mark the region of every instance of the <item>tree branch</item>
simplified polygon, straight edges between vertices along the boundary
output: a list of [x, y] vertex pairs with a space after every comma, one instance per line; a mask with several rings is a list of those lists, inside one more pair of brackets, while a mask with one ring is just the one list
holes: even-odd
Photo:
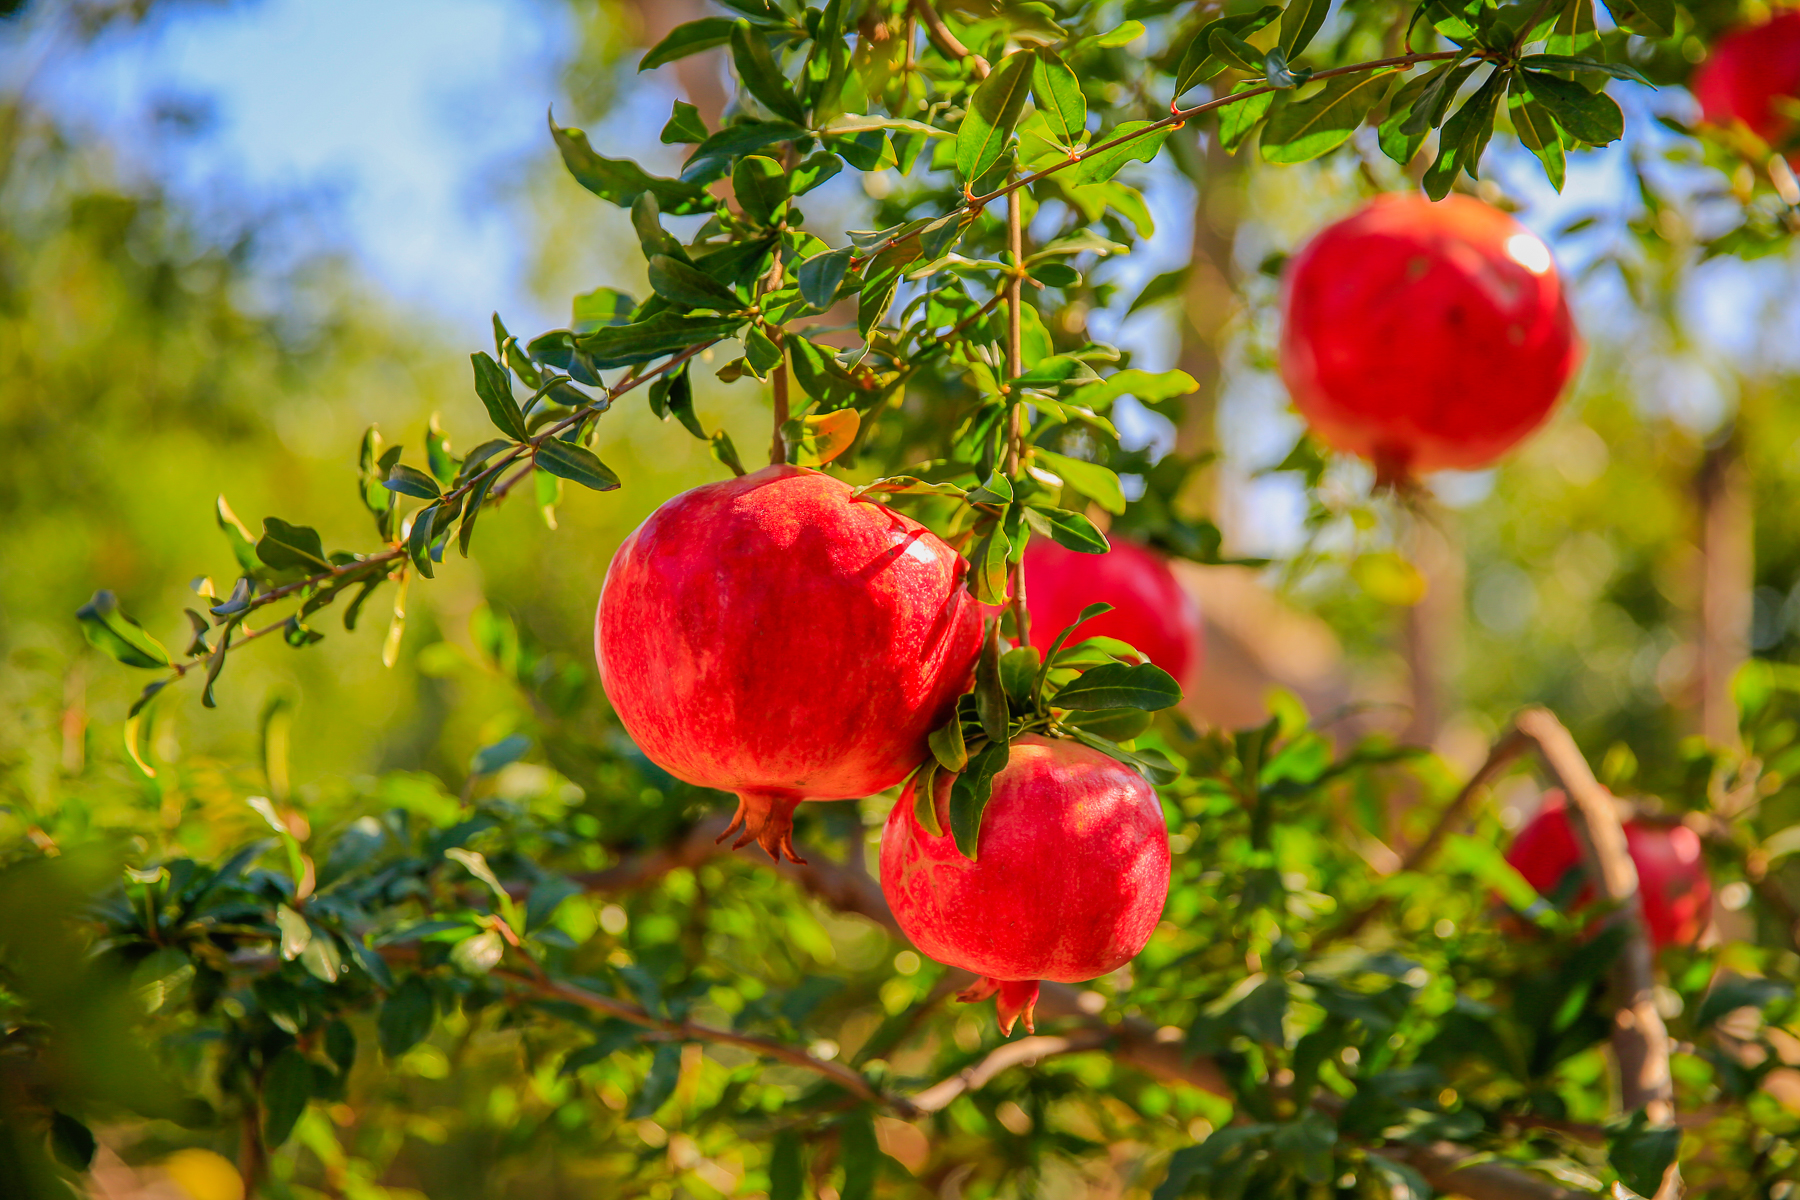
[[911, 10], [926, 28], [929, 39], [947, 56], [956, 61], [969, 61], [975, 74], [984, 80], [989, 74], [991, 69], [987, 60], [981, 56], [973, 54], [948, 28], [929, 0], [912, 0]]

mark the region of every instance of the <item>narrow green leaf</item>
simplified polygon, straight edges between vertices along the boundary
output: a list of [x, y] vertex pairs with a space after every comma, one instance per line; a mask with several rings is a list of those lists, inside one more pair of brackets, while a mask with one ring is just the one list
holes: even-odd
[[995, 527], [977, 542], [971, 560], [977, 598], [984, 604], [997, 605], [1007, 601], [1007, 558], [1011, 545], [997, 522]]
[[1528, 86], [1521, 87], [1515, 71], [1515, 82], [1508, 95], [1509, 117], [1521, 143], [1539, 159], [1552, 186], [1560, 193], [1565, 180], [1565, 155], [1560, 136], [1547, 110], [1532, 99]]
[[736, 476], [741, 477], [747, 473], [740, 457], [729, 435], [722, 429], [714, 432], [710, 439], [710, 449], [715, 459], [730, 469]]
[[972, 756], [965, 770], [953, 782], [949, 807], [951, 830], [959, 852], [972, 861], [976, 860], [982, 815], [991, 796], [993, 779], [1005, 767], [1009, 754], [1009, 745], [1004, 741], [991, 742]]
[[1655, 38], [1667, 38], [1673, 33], [1675, 24], [1675, 9], [1673, 0], [1605, 0], [1606, 8], [1617, 24], [1633, 32]]
[[1015, 51], [1002, 61], [976, 90], [957, 132], [955, 146], [955, 165], [958, 177], [964, 184], [973, 184], [999, 162], [1015, 129], [1028, 96], [1035, 55], [1025, 51]]
[[1007, 741], [1010, 717], [1007, 698], [1000, 672], [1000, 650], [999, 619], [990, 619], [976, 667], [974, 689], [977, 713], [983, 733], [993, 742]]
[[263, 1109], [263, 1140], [268, 1149], [277, 1148], [286, 1142], [311, 1097], [312, 1068], [303, 1055], [291, 1045], [279, 1053], [263, 1076], [261, 1090]]
[[488, 493], [494, 483], [499, 479], [501, 472], [497, 470], [482, 476], [468, 495], [458, 534], [458, 548], [462, 557], [467, 558], [476, 521], [482, 511]]
[[1098, 554], [1108, 552], [1110, 544], [1104, 533], [1084, 515], [1060, 508], [1033, 507], [1026, 510], [1025, 516], [1035, 532], [1048, 536], [1064, 547], [1082, 553]]
[[1072, 69], [1051, 49], [1039, 46], [1034, 50], [1035, 58], [1031, 86], [1038, 110], [1043, 114], [1053, 135], [1065, 146], [1073, 146], [1086, 132], [1087, 105], [1079, 80]]
[[1119, 708], [1137, 708], [1154, 711], [1173, 706], [1182, 699], [1182, 689], [1168, 673], [1151, 664], [1111, 663], [1089, 669], [1063, 687], [1051, 700], [1055, 707], [1088, 711]]
[[512, 392], [509, 372], [484, 351], [478, 351], [471, 355], [475, 389], [494, 425], [516, 441], [522, 441], [529, 437], [522, 414]]
[[1208, 36], [1208, 45], [1211, 53], [1228, 67], [1259, 76], [1265, 73], [1265, 54], [1229, 27], [1219, 24], [1211, 29]]
[[755, 29], [746, 21], [735, 22], [729, 38], [734, 66], [744, 87], [774, 114], [798, 124], [805, 121], [805, 110], [771, 55], [766, 35]]
[[1210, 40], [1214, 28], [1224, 28], [1244, 38], [1259, 31], [1282, 14], [1282, 8], [1269, 4], [1249, 14], [1222, 17], [1202, 25], [1190, 41], [1177, 65], [1174, 95], [1178, 98], [1193, 87], [1225, 69], [1226, 63], [1211, 51]]
[[1261, 79], [1241, 81], [1233, 87], [1232, 94], [1255, 93], [1219, 111], [1218, 132], [1220, 146], [1233, 155], [1268, 113], [1276, 96]]
[[736, 22], [728, 18], [709, 17], [683, 23], [677, 26], [643, 56], [638, 66], [639, 72], [650, 70], [685, 57], [724, 45], [730, 41]]
[[643, 1084], [627, 1116], [631, 1120], [640, 1120], [652, 1116], [672, 1096], [679, 1076], [682, 1046], [676, 1043], [665, 1043], [657, 1046]]
[[1126, 502], [1118, 475], [1108, 467], [1037, 448], [1031, 452], [1035, 461], [1061, 478], [1070, 488], [1094, 501], [1107, 511], [1116, 514], [1124, 514]]
[[1463, 82], [1479, 63], [1465, 63], [1459, 58], [1439, 66], [1426, 76], [1426, 82], [1411, 107], [1409, 115], [1400, 125], [1401, 132], [1408, 135], [1422, 135], [1441, 124]]
[[1290, 164], [1313, 160], [1338, 147], [1354, 133], [1391, 80], [1392, 72], [1371, 72], [1334, 77], [1326, 82], [1322, 90], [1303, 100], [1292, 101], [1275, 110], [1259, 141], [1263, 158], [1271, 163]]
[[441, 510], [440, 505], [435, 503], [416, 512], [413, 516], [406, 543], [407, 552], [416, 569], [426, 578], [434, 578], [433, 564], [430, 549], [435, 530], [435, 521]]
[[277, 518], [265, 518], [263, 535], [256, 543], [256, 553], [266, 565], [279, 570], [291, 568], [310, 571], [330, 569], [331, 564], [326, 557], [318, 532], [310, 527], [291, 525]]
[[137, 622], [119, 608], [114, 594], [108, 590], [100, 590], [76, 614], [88, 641], [125, 665], [149, 669], [171, 666], [172, 660], [166, 648]]
[[674, 304], [685, 307], [710, 309], [725, 313], [739, 312], [747, 305], [731, 288], [717, 282], [689, 264], [665, 255], [655, 255], [648, 262], [648, 278], [654, 293]]
[[1582, 71], [1603, 73], [1613, 78], [1636, 82], [1649, 86], [1654, 86], [1642, 72], [1626, 63], [1604, 61], [1591, 58], [1559, 54], [1544, 53], [1522, 56], [1516, 65], [1526, 69], [1550, 71]]
[[933, 758], [920, 765], [911, 782], [914, 817], [931, 836], [940, 837], [944, 834], [935, 802], [940, 764]]
[[935, 760], [947, 771], [958, 772], [966, 767], [969, 756], [964, 739], [960, 716], [953, 714], [950, 720], [930, 734], [928, 741]]
[[405, 464], [395, 464], [382, 486], [393, 492], [421, 499], [436, 500], [441, 494], [440, 487], [433, 477], [424, 472]]
[[805, 1177], [800, 1137], [789, 1128], [776, 1135], [771, 1149], [767, 1171], [769, 1179], [768, 1200], [802, 1200]]
[[1309, 45], [1322, 25], [1330, 9], [1330, 0], [1291, 0], [1281, 16], [1279, 46], [1290, 62]]
[[599, 329], [578, 339], [579, 347], [592, 356], [596, 366], [607, 369], [647, 361], [660, 355], [733, 336], [743, 324], [743, 318], [686, 316], [663, 312], [636, 323]]
[[1132, 161], [1149, 162], [1154, 158], [1173, 127], [1165, 125], [1152, 129], [1157, 123], [1146, 121], [1127, 121], [1099, 140], [1104, 143], [1145, 130], [1149, 131], [1108, 149], [1086, 153], [1076, 168], [1073, 183], [1077, 187], [1109, 180]]
[[606, 158], [593, 151], [582, 129], [557, 127], [552, 114], [549, 125], [567, 169], [577, 181], [591, 192], [621, 207], [629, 208], [641, 194], [655, 194], [663, 211], [677, 215], [713, 211], [718, 204], [700, 185], [684, 181], [651, 176], [631, 160]]
[[620, 485], [619, 477], [590, 451], [578, 445], [553, 438], [540, 443], [537, 448], [534, 461], [539, 468], [561, 478], [571, 480], [591, 489], [604, 492], [617, 489]]

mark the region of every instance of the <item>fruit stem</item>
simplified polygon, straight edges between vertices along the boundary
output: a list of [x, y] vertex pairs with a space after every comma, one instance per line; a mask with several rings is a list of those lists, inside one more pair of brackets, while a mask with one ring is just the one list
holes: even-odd
[[732, 844], [732, 849], [738, 849], [753, 841], [760, 845], [778, 864], [784, 858], [802, 866], [806, 863], [795, 851], [792, 841], [792, 819], [795, 808], [805, 797], [790, 791], [742, 789], [737, 792], [738, 806], [729, 825], [716, 841], [721, 843], [741, 828], [741, 834]]
[[[1008, 237], [1012, 266], [1006, 287], [1008, 315], [1007, 367], [1009, 380], [1022, 375], [1022, 346], [1021, 297], [1024, 272], [1022, 203], [1025, 192], [1021, 189], [1008, 197]], [[1030, 644], [1029, 614], [1027, 610], [1025, 572], [1022, 557], [1011, 568], [1011, 605], [1017, 646], [1024, 647]], [[1017, 479], [1023, 454], [1023, 402], [1015, 398], [1011, 404], [1006, 470], [1010, 478]]]

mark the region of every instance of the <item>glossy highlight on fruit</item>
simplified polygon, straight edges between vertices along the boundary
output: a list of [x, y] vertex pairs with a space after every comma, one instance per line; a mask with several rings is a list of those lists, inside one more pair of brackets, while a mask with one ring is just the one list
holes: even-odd
[[918, 822], [910, 784], [885, 824], [880, 855], [881, 887], [903, 931], [923, 954], [983, 977], [960, 998], [973, 1001], [997, 993], [1000, 1025], [1009, 1034], [1020, 1016], [1029, 1031], [1040, 979], [1071, 982], [1096, 978], [1126, 963], [1144, 948], [1160, 917], [1169, 886], [1170, 849], [1160, 803], [1148, 782], [1116, 760], [1078, 743], [1027, 735], [1012, 743], [1008, 765], [994, 778], [992, 795], [983, 815], [974, 862], [960, 854], [948, 829], [949, 776], [937, 775], [941, 836], [934, 836]]
[[[1684, 825], [1655, 823], [1634, 819], [1624, 824], [1627, 847], [1638, 873], [1640, 897], [1645, 923], [1655, 948], [1694, 942], [1705, 928], [1709, 916], [1712, 888], [1705, 866], [1699, 835]], [[1519, 832], [1506, 859], [1539, 892], [1548, 895], [1557, 889], [1567, 872], [1582, 869], [1580, 850], [1566, 811], [1566, 800], [1562, 791], [1550, 791], [1536, 816]], [[1590, 902], [1594, 892], [1590, 884], [1577, 895], [1576, 908]]]
[[652, 761], [687, 782], [737, 793], [740, 803], [733, 825], [776, 857], [794, 857], [790, 818], [800, 800], [860, 798], [897, 784], [928, 754], [926, 735], [947, 718], [970, 679], [983, 632], [978, 604], [963, 585], [966, 563], [923, 526], [879, 504], [854, 501], [848, 485], [819, 471], [783, 465], [690, 490], [666, 502], [623, 542], [609, 567], [596, 614], [596, 656], [603, 685], [628, 734]]
[[1290, 261], [1284, 283], [1280, 367], [1296, 406], [1320, 440], [1370, 460], [1382, 482], [1403, 483], [1439, 469], [1476, 469], [1489, 465], [1544, 423], [1580, 358], [1580, 344], [1555, 266], [1545, 244], [1508, 215], [1473, 198], [1455, 195], [1434, 203], [1417, 194], [1380, 196], [1361, 211], [1318, 232]]
[[1113, 637], [1131, 644], [1184, 686], [1193, 680], [1203, 660], [1204, 646], [1200, 609], [1158, 553], [1140, 544], [1114, 536], [1111, 551], [1099, 556], [1069, 550], [1047, 539], [1032, 538], [1023, 556], [1027, 583], [1026, 594], [1032, 644], [1046, 652], [1062, 630], [1074, 622], [1085, 607], [1098, 601], [1113, 604], [1114, 610], [1084, 622], [1071, 639], [1099, 636]]
[[[1800, 12], [1789, 11], [1759, 25], [1740, 28], [1720, 38], [1692, 78], [1690, 86], [1707, 122], [1726, 127], [1739, 120], [1763, 141], [1779, 149], [1800, 127], [1792, 115], [1782, 112], [1782, 101], [1800, 102]], [[1800, 162], [1800, 150], [1788, 151], [1789, 162]]]

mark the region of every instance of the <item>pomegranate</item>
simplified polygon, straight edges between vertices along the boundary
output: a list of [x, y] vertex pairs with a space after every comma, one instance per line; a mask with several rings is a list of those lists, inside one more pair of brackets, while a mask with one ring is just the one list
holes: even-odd
[[[1796, 120], [1779, 110], [1778, 99], [1800, 100], [1800, 12], [1787, 12], [1759, 25], [1737, 29], [1720, 39], [1691, 79], [1691, 88], [1706, 121], [1723, 126], [1738, 120], [1765, 142], [1778, 148], [1796, 133]], [[1800, 149], [1789, 154], [1789, 161], [1800, 165]]]
[[[1688, 827], [1633, 819], [1624, 825], [1628, 850], [1638, 871], [1640, 900], [1648, 933], [1655, 948], [1690, 943], [1697, 939], [1708, 921], [1712, 888], [1705, 868], [1699, 836]], [[1506, 859], [1539, 892], [1552, 893], [1569, 870], [1583, 870], [1580, 851], [1567, 815], [1565, 795], [1560, 790], [1548, 792], [1540, 811], [1515, 839]], [[1594, 891], [1588, 884], [1577, 897], [1576, 907], [1589, 903]]]
[[939, 773], [935, 790], [942, 836], [933, 836], [918, 822], [910, 784], [888, 817], [880, 852], [881, 887], [903, 931], [920, 951], [944, 963], [968, 969], [983, 977], [959, 998], [975, 1001], [997, 993], [1000, 1027], [1008, 1035], [1020, 1017], [1029, 1031], [1040, 980], [1089, 980], [1125, 964], [1143, 948], [1158, 922], [1169, 885], [1170, 843], [1157, 795], [1139, 775], [1104, 754], [1075, 742], [1027, 735], [1012, 743], [1008, 764], [997, 776], [982, 820], [974, 862], [961, 854], [948, 830], [949, 775]]
[[1102, 600], [1115, 608], [1083, 624], [1073, 637], [1105, 636], [1125, 640], [1184, 685], [1202, 662], [1204, 647], [1199, 608], [1177, 581], [1165, 560], [1152, 549], [1115, 537], [1110, 552], [1100, 556], [1071, 551], [1048, 539], [1032, 538], [1024, 554], [1032, 644], [1046, 652], [1061, 631], [1075, 621], [1085, 606]]
[[858, 798], [897, 784], [928, 754], [927, 734], [947, 719], [972, 674], [983, 631], [977, 603], [962, 584], [966, 563], [923, 526], [879, 504], [854, 502], [849, 485], [815, 470], [783, 465], [687, 491], [663, 504], [621, 544], [608, 569], [596, 614], [596, 656], [604, 689], [629, 735], [649, 758], [681, 780], [737, 793], [740, 802], [728, 834], [742, 826], [739, 847], [754, 839], [773, 856], [795, 858], [791, 840], [792, 811], [800, 801]]
[[1437, 203], [1409, 194], [1382, 196], [1352, 216], [1319, 231], [1292, 259], [1285, 277], [1280, 367], [1296, 405], [1316, 435], [1333, 447], [1370, 459], [1383, 483], [1406, 483], [1423, 473], [1446, 468], [1473, 469], [1489, 465], [1545, 421], [1580, 357], [1580, 343], [1550, 254], [1544, 243], [1505, 213], [1458, 194]]

